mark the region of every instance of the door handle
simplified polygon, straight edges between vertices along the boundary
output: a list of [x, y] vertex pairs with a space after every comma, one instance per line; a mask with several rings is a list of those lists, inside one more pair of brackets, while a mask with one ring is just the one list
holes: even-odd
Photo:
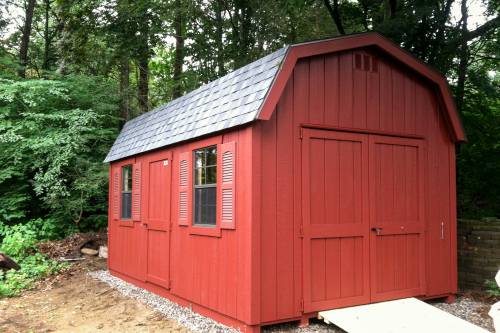
[[383, 228], [381, 227], [372, 227], [371, 230], [372, 231], [376, 233], [376, 235], [380, 235], [380, 231], [381, 232]]
[[148, 224], [146, 223], [142, 223], [142, 226], [145, 228], [149, 227], [148, 226]]

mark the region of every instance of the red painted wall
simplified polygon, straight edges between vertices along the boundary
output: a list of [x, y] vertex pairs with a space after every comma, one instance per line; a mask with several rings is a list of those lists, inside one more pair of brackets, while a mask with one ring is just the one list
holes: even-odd
[[[110, 195], [109, 244], [109, 270], [141, 282], [156, 288], [150, 282], [146, 282], [145, 273], [148, 255], [145, 249], [145, 229], [141, 224], [150, 222], [146, 213], [148, 200], [146, 187], [148, 183], [159, 177], [151, 176], [147, 177], [145, 170], [148, 161], [154, 160], [157, 155], [161, 160], [170, 153], [173, 158], [170, 162], [171, 172], [171, 208], [168, 217], [171, 230], [169, 249], [149, 247], [149, 249], [157, 252], [161, 250], [166, 254], [170, 251], [170, 290], [165, 294], [182, 299], [187, 303], [197, 304], [212, 310], [219, 314], [246, 322], [250, 322], [251, 262], [251, 231], [252, 177], [251, 165], [252, 155], [252, 127], [247, 127], [207, 138], [112, 163], [110, 173], [111, 180], [110, 194], [113, 190], [113, 170], [118, 170], [122, 165], [141, 162], [143, 171], [142, 176], [141, 208], [142, 214], [140, 221], [122, 221], [113, 219], [114, 203]], [[178, 225], [179, 157], [181, 153], [217, 143], [221, 143], [236, 142], [236, 189], [235, 206], [236, 226], [234, 230], [221, 229], [218, 236], [212, 236], [196, 234], [191, 227]], [[161, 257], [150, 264], [157, 265], [161, 262]]]
[[[454, 147], [445, 122], [439, 111], [440, 105], [433, 88], [417, 74], [399, 65], [394, 60], [366, 48], [360, 55], [373, 55], [377, 61], [375, 72], [356, 69], [356, 54], [358, 50], [300, 59], [295, 67], [271, 119], [257, 123], [254, 145], [256, 151], [260, 152], [256, 173], [260, 175], [260, 183], [254, 187], [261, 188], [255, 199], [259, 203], [260, 235], [257, 240], [262, 254], [258, 263], [261, 273], [258, 283], [260, 303], [259, 317], [263, 323], [301, 316], [303, 292], [301, 221], [302, 217], [301, 152], [301, 124], [313, 124], [326, 127], [354, 129], [379, 134], [388, 133], [422, 137], [425, 142], [425, 151], [424, 200], [426, 236], [425, 253], [426, 276], [425, 281], [426, 296], [441, 295], [456, 291], [455, 234], [455, 201]], [[441, 221], [444, 225], [445, 240], [441, 240]]]
[[[192, 304], [201, 309], [208, 309], [210, 315], [231, 324], [231, 318], [252, 325], [299, 318], [311, 304], [304, 304], [303, 177], [303, 135], [315, 132], [311, 128], [347, 131], [362, 144], [375, 144], [389, 134], [391, 144], [411, 146], [415, 141], [422, 140], [417, 146], [424, 163], [422, 181], [423, 194], [407, 198], [421, 198], [425, 223], [425, 251], [422, 257], [425, 268], [422, 296], [446, 295], [456, 290], [455, 222], [455, 155], [447, 124], [439, 112], [441, 106], [433, 87], [418, 75], [386, 56], [369, 49], [323, 55], [299, 60], [270, 120], [256, 122], [249, 126], [112, 163], [110, 171], [110, 193], [115, 190], [115, 171], [125, 164], [138, 163], [142, 164], [141, 218], [134, 221], [114, 220], [115, 197], [110, 194], [109, 242], [109, 267], [113, 273], [187, 305]], [[179, 161], [182, 154], [202, 146], [236, 142], [236, 166], [235, 229], [218, 229], [208, 234], [199, 232], [179, 221]], [[153, 188], [151, 178], [169, 185], [171, 208], [162, 213], [170, 228], [159, 228], [152, 239], [162, 239], [169, 244], [147, 246], [148, 229], [142, 225], [149, 222], [148, 192]], [[170, 159], [170, 178], [163, 176], [150, 177], [144, 168], [152, 161]], [[358, 284], [348, 286], [357, 297], [367, 276], [356, 275], [367, 267], [361, 265], [348, 273]], [[325, 269], [323, 281], [320, 274], [312, 275], [315, 283], [325, 286], [324, 290], [316, 290], [313, 298], [322, 299], [334, 271], [327, 273]], [[354, 261], [361, 242], [357, 240], [344, 246], [355, 254], [348, 259]], [[148, 265], [169, 264], [169, 270], [148, 270]], [[398, 275], [397, 261], [391, 261], [388, 267]], [[365, 56], [372, 56], [376, 61], [365, 67]], [[159, 256], [151, 259], [151, 254], [169, 253], [168, 258]], [[370, 160], [367, 154], [354, 163]], [[152, 282], [151, 275], [161, 277]], [[355, 267], [340, 263], [340, 267]], [[325, 172], [326, 168], [319, 168], [318, 172]]]

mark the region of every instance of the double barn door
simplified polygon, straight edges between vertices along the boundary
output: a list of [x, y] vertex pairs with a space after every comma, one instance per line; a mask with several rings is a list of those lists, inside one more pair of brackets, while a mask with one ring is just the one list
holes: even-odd
[[424, 294], [424, 206], [423, 169], [424, 154], [423, 141], [415, 139], [310, 129], [304, 129], [302, 152], [303, 256], [304, 311], [308, 312], [398, 298], [420, 295]]

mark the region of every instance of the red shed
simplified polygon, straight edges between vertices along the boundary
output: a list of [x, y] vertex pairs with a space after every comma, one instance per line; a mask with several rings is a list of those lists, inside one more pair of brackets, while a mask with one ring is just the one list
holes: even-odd
[[286, 321], [305, 320], [321, 310], [413, 296], [422, 298], [449, 297], [457, 290], [455, 161], [455, 144], [466, 139], [444, 78], [378, 34], [368, 33], [293, 45], [286, 47], [127, 123], [106, 158], [110, 165], [109, 233], [109, 271], [115, 275], [240, 330], [258, 332], [262, 325]]

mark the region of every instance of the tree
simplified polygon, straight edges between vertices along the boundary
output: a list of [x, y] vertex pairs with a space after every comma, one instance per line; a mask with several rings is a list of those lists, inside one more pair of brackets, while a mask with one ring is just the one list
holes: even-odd
[[172, 94], [173, 98], [179, 98], [182, 94], [182, 83], [181, 79], [183, 70], [184, 58], [184, 42], [185, 38], [184, 33], [184, 25], [183, 5], [181, 0], [175, 0], [175, 16], [174, 20], [175, 32], [175, 58], [173, 74], [173, 82], [174, 82]]
[[32, 23], [33, 15], [36, 3], [36, 0], [28, 0], [25, 10], [25, 16], [24, 25], [22, 31], [21, 46], [20, 44], [19, 59], [20, 63], [19, 76], [23, 78], [26, 76], [26, 69], [28, 62], [28, 52], [30, 37], [32, 29]]

